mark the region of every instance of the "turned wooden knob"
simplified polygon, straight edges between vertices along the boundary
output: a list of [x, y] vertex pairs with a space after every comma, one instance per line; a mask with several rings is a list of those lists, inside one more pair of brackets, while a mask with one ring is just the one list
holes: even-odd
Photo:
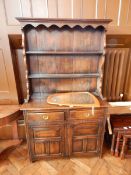
[[90, 113], [88, 113], [85, 115], [85, 119], [86, 118], [90, 117]]
[[48, 120], [49, 116], [48, 118], [48, 115], [43, 115], [43, 119], [46, 120]]

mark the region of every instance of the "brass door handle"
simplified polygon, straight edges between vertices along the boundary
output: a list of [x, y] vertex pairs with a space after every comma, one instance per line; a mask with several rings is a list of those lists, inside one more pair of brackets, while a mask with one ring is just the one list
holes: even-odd
[[43, 115], [43, 119], [46, 120], [48, 120], [49, 116], [48, 118], [48, 115]]

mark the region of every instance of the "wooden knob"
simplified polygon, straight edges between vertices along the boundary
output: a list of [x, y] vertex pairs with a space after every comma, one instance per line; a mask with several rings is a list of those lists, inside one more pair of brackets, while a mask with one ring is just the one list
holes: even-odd
[[43, 115], [43, 119], [46, 120], [48, 120], [49, 116], [48, 118], [48, 115]]
[[121, 101], [122, 100], [124, 95], [121, 93], [120, 96]]
[[90, 117], [90, 114], [89, 113], [85, 115], [86, 118]]

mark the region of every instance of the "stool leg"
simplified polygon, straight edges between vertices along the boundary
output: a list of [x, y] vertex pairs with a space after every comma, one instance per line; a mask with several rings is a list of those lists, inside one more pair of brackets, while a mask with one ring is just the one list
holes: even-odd
[[111, 150], [111, 155], [114, 155], [114, 151], [115, 143], [116, 133], [113, 133], [112, 141]]
[[118, 151], [119, 147], [120, 140], [121, 136], [122, 135], [118, 133], [117, 137], [117, 141], [115, 151], [115, 156], [118, 157], [119, 153]]
[[125, 147], [126, 146], [127, 138], [125, 136], [123, 139], [122, 149], [120, 155], [121, 159], [124, 159]]
[[19, 138], [18, 133], [18, 128], [17, 121], [16, 120], [12, 122], [12, 127], [13, 135], [13, 139], [18, 139]]

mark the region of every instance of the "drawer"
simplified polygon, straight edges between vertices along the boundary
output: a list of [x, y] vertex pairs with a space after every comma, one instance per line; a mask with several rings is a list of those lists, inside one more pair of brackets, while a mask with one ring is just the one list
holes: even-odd
[[102, 110], [93, 110], [95, 111], [89, 110], [84, 110], [82, 111], [70, 111], [70, 119], [80, 119], [81, 120], [90, 119], [103, 118], [104, 116], [104, 111]]
[[82, 136], [86, 135], [84, 136], [91, 135], [97, 135], [99, 133], [100, 127], [102, 130], [103, 126], [103, 125], [102, 121], [101, 123], [97, 122], [99, 123], [93, 122], [95, 123], [79, 123], [74, 125], [73, 128], [73, 136]]
[[37, 121], [40, 122], [38, 121], [44, 122], [59, 121], [64, 121], [64, 112], [52, 112], [50, 113], [28, 113], [27, 116], [27, 120], [25, 121], [30, 122]]

